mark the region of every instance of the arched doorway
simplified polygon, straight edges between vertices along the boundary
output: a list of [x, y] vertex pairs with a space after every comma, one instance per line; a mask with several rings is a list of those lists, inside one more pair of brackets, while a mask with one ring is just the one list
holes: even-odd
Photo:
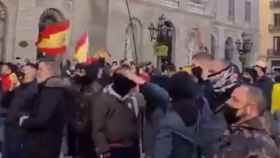
[[233, 55], [234, 51], [234, 43], [232, 37], [228, 37], [225, 42], [225, 60], [230, 61], [232, 61], [233, 57], [234, 53]]
[[124, 57], [129, 60], [137, 61], [138, 62], [142, 62], [142, 56], [143, 38], [143, 26], [140, 20], [139, 19], [134, 17], [133, 19], [132, 17], [132, 24], [128, 24], [127, 28], [126, 29], [126, 35]]
[[5, 42], [6, 44], [5, 39], [6, 35], [7, 19], [7, 9], [5, 5], [0, 1], [0, 61], [4, 61], [6, 53], [5, 55]]
[[[39, 32], [43, 31], [44, 29], [47, 25], [56, 23], [65, 21], [65, 18], [63, 14], [57, 9], [53, 8], [48, 8], [50, 9], [45, 10], [42, 14], [40, 18], [39, 25]], [[44, 54], [38, 50], [37, 53], [37, 59], [54, 58], [49, 56], [48, 56]]]

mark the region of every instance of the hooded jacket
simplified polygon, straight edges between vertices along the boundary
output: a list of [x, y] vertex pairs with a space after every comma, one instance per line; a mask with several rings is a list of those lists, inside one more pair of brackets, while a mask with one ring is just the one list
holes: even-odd
[[31, 113], [29, 114], [29, 118], [23, 121], [21, 127], [27, 130], [30, 140], [25, 147], [26, 156], [30, 158], [58, 158], [60, 153], [60, 149], [62, 141], [63, 129], [65, 121], [66, 100], [65, 95], [65, 88], [69, 84], [60, 78], [56, 77], [52, 77], [47, 80], [39, 85], [39, 90], [35, 100], [34, 101], [34, 107]]

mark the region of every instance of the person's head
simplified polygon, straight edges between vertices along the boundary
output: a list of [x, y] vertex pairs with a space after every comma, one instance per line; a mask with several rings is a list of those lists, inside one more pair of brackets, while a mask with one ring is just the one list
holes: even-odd
[[61, 75], [60, 66], [61, 65], [57, 62], [53, 61], [41, 61], [40, 63], [39, 61], [37, 74], [36, 76], [38, 83], [41, 83], [52, 77], [59, 76]]
[[4, 75], [8, 75], [16, 71], [16, 65], [15, 65], [11, 63], [4, 63], [1, 68], [1, 74]]
[[256, 81], [258, 75], [256, 70], [251, 68], [246, 68], [242, 74], [243, 83], [244, 82], [248, 84], [254, 84]]
[[195, 54], [192, 58], [192, 66], [194, 70], [199, 70], [199, 73], [201, 70], [201, 73], [196, 74], [196, 73], [193, 75], [199, 75], [201, 76], [197, 76], [195, 77], [200, 78], [207, 79], [207, 77], [209, 74], [209, 65], [211, 65], [213, 61], [214, 60], [212, 56], [206, 53], [197, 53], [199, 54]]
[[231, 95], [230, 99], [226, 102], [227, 106], [224, 112], [224, 115], [226, 119], [229, 124], [237, 123], [241, 121], [247, 121], [256, 117], [260, 115], [264, 108], [266, 103], [262, 92], [260, 89], [255, 87], [246, 85], [243, 85], [235, 89]]
[[36, 79], [37, 69], [37, 65], [29, 63], [29, 64], [24, 65], [22, 68], [23, 77], [22, 82], [25, 83], [29, 83], [35, 80]]
[[277, 75], [275, 78], [275, 82], [280, 83], [280, 75]]
[[193, 81], [192, 76], [190, 75], [186, 72], [178, 72], [171, 77], [168, 82], [168, 91], [173, 101], [184, 99], [191, 99], [195, 98], [197, 94], [196, 93], [198, 90], [197, 84]]
[[112, 79], [113, 87], [112, 87], [119, 95], [123, 97], [127, 95], [135, 86], [136, 88], [136, 83], [128, 78], [128, 77], [124, 75], [126, 71], [130, 71], [130, 68], [128, 67], [120, 67], [122, 68], [118, 68], [114, 73]]
[[265, 61], [260, 60], [258, 61], [257, 62], [255, 68], [256, 72], [257, 70], [258, 78], [262, 78], [266, 73], [267, 69], [267, 65]]
[[[230, 64], [230, 63], [225, 60], [220, 59], [216, 59], [212, 61], [212, 65], [208, 65], [209, 68], [210, 66], [209, 71], [210, 76], [211, 74], [215, 74], [220, 72], [227, 68]], [[236, 71], [236, 68], [234, 68], [234, 71]]]

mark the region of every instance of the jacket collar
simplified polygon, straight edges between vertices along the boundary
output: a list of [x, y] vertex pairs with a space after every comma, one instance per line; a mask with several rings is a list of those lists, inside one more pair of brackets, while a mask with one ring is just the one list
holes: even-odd
[[237, 123], [232, 125], [231, 127], [234, 131], [236, 129], [243, 130], [256, 131], [260, 131], [264, 132], [269, 133], [269, 129], [266, 128], [266, 123], [267, 123], [265, 118], [262, 116], [258, 116], [260, 117], [256, 117], [248, 120], [243, 120]]
[[127, 100], [130, 96], [130, 94], [128, 94], [123, 97], [120, 95], [112, 88], [113, 84], [112, 84], [108, 85], [108, 86], [104, 88], [103, 92], [113, 96], [118, 99], [118, 100], [123, 101]]
[[54, 76], [49, 78], [44, 82], [41, 84], [45, 86], [45, 87], [56, 88], [62, 88], [69, 87], [71, 83], [68, 81], [62, 78], [57, 76]]

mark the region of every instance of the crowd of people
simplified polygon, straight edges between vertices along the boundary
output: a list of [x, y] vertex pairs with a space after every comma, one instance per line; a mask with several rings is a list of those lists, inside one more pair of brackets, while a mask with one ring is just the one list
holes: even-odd
[[[68, 62], [62, 64], [56, 61], [43, 60], [36, 63], [28, 62], [24, 64], [1, 63], [0, 92], [1, 113], [5, 117], [4, 128], [4, 139], [2, 143], [2, 158], [58, 158], [62, 155], [77, 158], [204, 158], [279, 158], [280, 132], [280, 75], [273, 78], [267, 76], [267, 66], [265, 61], [258, 61], [254, 67], [244, 69], [242, 73], [238, 67], [227, 61], [212, 58], [209, 54], [203, 53], [193, 55], [191, 68], [189, 72], [182, 69], [176, 70], [174, 65], [170, 69], [166, 65], [163, 71], [159, 71], [150, 63], [139, 64], [125, 60], [109, 62], [101, 58], [93, 63], [79, 64]], [[66, 144], [68, 151], [62, 151], [62, 144]]]

